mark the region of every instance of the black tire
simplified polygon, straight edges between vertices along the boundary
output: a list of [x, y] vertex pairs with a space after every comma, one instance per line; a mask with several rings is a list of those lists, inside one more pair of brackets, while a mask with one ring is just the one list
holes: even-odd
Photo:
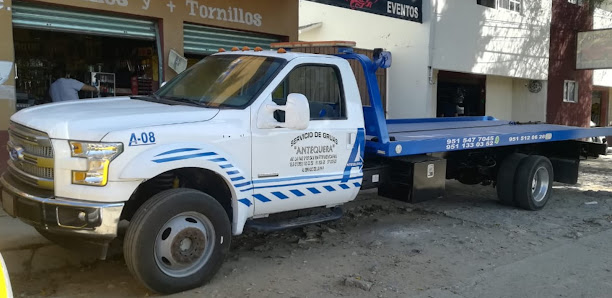
[[[127, 266], [133, 275], [147, 287], [156, 292], [164, 294], [176, 293], [202, 286], [212, 278], [220, 268], [229, 249], [231, 240], [231, 224], [223, 206], [212, 197], [205, 193], [191, 189], [179, 188], [164, 191], [155, 195], [141, 206], [134, 215], [127, 230], [124, 242], [124, 255]], [[179, 260], [175, 263], [171, 263], [176, 258], [194, 258], [194, 254], [198, 260], [193, 272], [188, 272], [181, 276], [174, 276], [170, 273], [168, 268], [171, 264], [180, 265], [187, 264], [191, 261]], [[201, 229], [207, 233], [201, 234], [192, 234], [193, 229], [178, 225], [174, 232], [168, 225], [183, 218], [191, 224], [215, 229], [213, 230]], [[159, 244], [166, 240], [170, 242], [171, 260], [156, 257], [158, 251]], [[179, 239], [188, 239], [188, 253], [183, 247], [183, 242]]]
[[515, 200], [521, 208], [534, 211], [542, 209], [545, 206], [551, 195], [554, 178], [553, 166], [548, 158], [535, 155], [524, 158], [519, 165], [515, 177]]
[[502, 162], [499, 168], [497, 176], [497, 182], [496, 187], [498, 198], [502, 204], [513, 206], [518, 206], [518, 204], [515, 200], [515, 193], [514, 184], [515, 176], [518, 166], [523, 159], [527, 157], [527, 155], [518, 153], [513, 153], [505, 158]]

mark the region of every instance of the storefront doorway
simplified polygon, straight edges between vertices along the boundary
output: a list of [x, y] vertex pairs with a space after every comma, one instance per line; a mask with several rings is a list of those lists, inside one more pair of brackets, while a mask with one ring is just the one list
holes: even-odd
[[439, 71], [438, 76], [437, 99], [437, 117], [444, 117], [473, 116], [484, 116], [485, 112], [486, 76], [480, 75], [476, 75], [445, 71]]
[[608, 98], [609, 94], [608, 88], [594, 87], [595, 90], [592, 93], [591, 117], [591, 121], [596, 125], [594, 126], [603, 127], [609, 125], [609, 117], [608, 113], [609, 107], [609, 102]]
[[34, 105], [50, 102], [49, 87], [56, 79], [67, 76], [87, 84], [99, 87], [100, 93], [90, 92], [80, 92], [80, 98], [103, 97], [126, 95], [139, 95], [148, 94], [158, 89], [160, 78], [160, 60], [156, 24], [151, 21], [135, 20], [113, 16], [108, 16], [81, 11], [74, 11], [48, 6], [41, 6], [15, 1], [13, 7], [13, 29], [16, 71], [17, 110]]

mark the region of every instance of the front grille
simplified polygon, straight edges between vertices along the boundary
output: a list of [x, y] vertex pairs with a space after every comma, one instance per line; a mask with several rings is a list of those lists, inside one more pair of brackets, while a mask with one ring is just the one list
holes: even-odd
[[[52, 166], [53, 152], [50, 139], [47, 134], [24, 126], [13, 122], [11, 122], [9, 129], [9, 152], [14, 151], [11, 155], [12, 162], [9, 165], [20, 171], [11, 171], [11, 174], [23, 181], [34, 186], [48, 189], [52, 187], [54, 176], [54, 170]], [[51, 165], [51, 167], [43, 167], [38, 165], [43, 165], [47, 166]]]
[[54, 178], [53, 169], [54, 168], [48, 168], [38, 167], [38, 166], [27, 163], [21, 163], [17, 165], [17, 167], [28, 174], [43, 178], [52, 179]]
[[24, 148], [25, 152], [35, 155], [43, 157], [53, 157], [53, 152], [52, 147], [48, 146], [40, 146], [28, 144], [26, 144], [28, 143], [20, 145]]

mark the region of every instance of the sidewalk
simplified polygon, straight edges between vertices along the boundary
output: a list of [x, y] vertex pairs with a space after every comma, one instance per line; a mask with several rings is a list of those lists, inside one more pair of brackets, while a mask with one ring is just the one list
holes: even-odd
[[10, 274], [29, 274], [68, 266], [72, 266], [94, 262], [97, 258], [90, 256], [83, 256], [77, 253], [73, 253], [50, 242], [42, 236], [32, 227], [24, 223], [17, 219], [11, 217], [0, 208], [0, 251], [3, 255]]

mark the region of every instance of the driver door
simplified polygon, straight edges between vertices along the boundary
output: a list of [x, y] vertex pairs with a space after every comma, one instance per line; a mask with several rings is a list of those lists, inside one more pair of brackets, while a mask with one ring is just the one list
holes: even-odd
[[[253, 200], [255, 207], [255, 215], [259, 215], [322, 206], [333, 206], [345, 202], [360, 190], [361, 174], [354, 174], [355, 178], [351, 178], [350, 172], [346, 175], [347, 162], [354, 146], [357, 127], [348, 119], [345, 94], [340, 71], [342, 65], [317, 63], [322, 59], [296, 58], [300, 60], [274, 88], [260, 108], [252, 111], [252, 117], [266, 117], [265, 109], [270, 105], [284, 105], [288, 95], [292, 93], [302, 94], [309, 100], [310, 114], [310, 122], [308, 128], [304, 130], [285, 128], [260, 128], [256, 126], [252, 128], [252, 153]], [[285, 112], [277, 111], [273, 114], [276, 121], [284, 122]]]

